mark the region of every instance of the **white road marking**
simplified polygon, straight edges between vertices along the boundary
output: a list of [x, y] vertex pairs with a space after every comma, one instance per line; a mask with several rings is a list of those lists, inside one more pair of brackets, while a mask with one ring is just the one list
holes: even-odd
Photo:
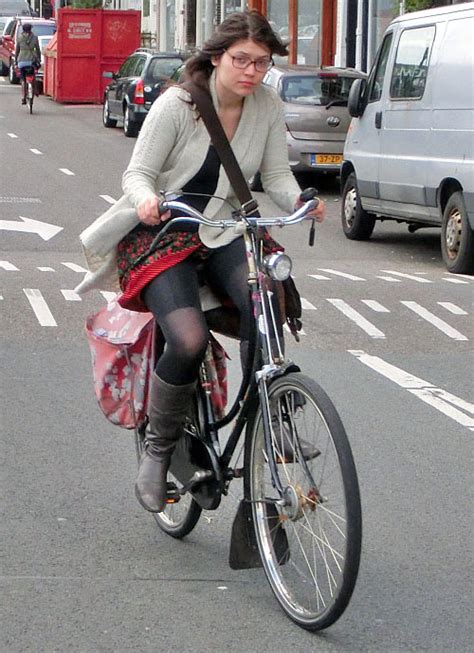
[[330, 280], [330, 278], [323, 275], [315, 274], [310, 274], [312, 275], [307, 275], [317, 280]]
[[58, 169], [66, 175], [73, 176], [75, 176], [75, 173], [70, 170], [66, 168], [60, 168]]
[[71, 262], [61, 262], [62, 265], [70, 269], [75, 272], [77, 272], [86, 273], [87, 271], [85, 268], [75, 263]]
[[450, 302], [438, 302], [438, 304], [442, 306], [446, 309], [452, 313], [456, 315], [466, 315], [468, 314], [465, 310]]
[[26, 296], [41, 326], [58, 326], [48, 306], [39, 289], [23, 289]]
[[368, 334], [371, 338], [384, 339], [386, 335], [376, 327], [358, 312], [341, 299], [328, 299], [326, 300], [333, 305], [360, 328]]
[[3, 300], [4, 300], [3, 294], [2, 296], [0, 293], [0, 301]]
[[414, 301], [401, 301], [401, 303], [424, 319], [452, 339], [463, 341], [467, 341], [469, 339], [447, 323]]
[[390, 310], [385, 307], [378, 302], [374, 300], [360, 300], [366, 305], [373, 310], [377, 312], [390, 313]]
[[107, 303], [109, 303], [114, 300], [116, 299], [118, 293], [109, 291], [100, 291], [100, 294], [103, 296]]
[[392, 275], [393, 275], [412, 280], [414, 280], [420, 283], [432, 283], [430, 280], [422, 278], [418, 276], [411, 274], [404, 273], [391, 270], [383, 270], [381, 271]]
[[8, 133], [7, 135], [11, 138], [16, 139], [14, 138], [18, 138], [18, 136], [16, 134], [12, 133]]
[[471, 281], [473, 280], [473, 279], [472, 275], [456, 273], [452, 273], [452, 276], [457, 278], [462, 277], [460, 278], [465, 278]]
[[460, 279], [444, 277], [443, 280], [444, 280], [451, 283], [458, 284], [468, 284], [468, 282]]
[[82, 301], [82, 299], [74, 290], [66, 289], [61, 289], [61, 292], [64, 297], [67, 301]]
[[0, 261], [0, 268], [2, 268], [7, 271], [19, 271], [19, 269], [8, 261]]
[[315, 306], [307, 300], [305, 298], [301, 298], [302, 309], [307, 310], [317, 310]]
[[111, 204], [115, 204], [116, 202], [116, 200], [112, 197], [109, 195], [101, 195], [99, 196], [107, 202]]
[[371, 356], [363, 351], [355, 350], [347, 350], [361, 362], [370, 368], [398, 385], [431, 406], [462, 425], [474, 431], [474, 405], [461, 398], [451, 394], [444, 390], [391, 364], [376, 356]]
[[41, 200], [38, 198], [18, 197], [14, 197], [0, 196], [0, 203], [41, 203]]
[[36, 268], [40, 271], [45, 272], [53, 272], [55, 271], [54, 268], [45, 266], [44, 267], [40, 267]]
[[49, 240], [63, 230], [63, 227], [21, 216], [19, 216], [20, 221], [14, 220], [0, 220], [0, 230], [14, 231], [19, 232], [33, 233], [38, 235], [45, 241]]
[[38, 155], [42, 155], [42, 152], [39, 150], [35, 148], [30, 148], [30, 151], [35, 154]]
[[331, 269], [329, 269], [317, 268], [324, 272], [326, 272], [338, 276], [352, 280], [357, 281], [365, 281], [365, 279], [358, 276]]
[[377, 278], [390, 282], [394, 282], [401, 283], [401, 279], [385, 276], [377, 276]]

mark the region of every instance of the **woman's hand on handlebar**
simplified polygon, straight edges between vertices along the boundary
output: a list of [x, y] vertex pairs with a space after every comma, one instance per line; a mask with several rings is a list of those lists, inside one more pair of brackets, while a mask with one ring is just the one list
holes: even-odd
[[[306, 219], [315, 219], [319, 223], [323, 222], [326, 216], [326, 206], [324, 201], [318, 198], [318, 205], [305, 215]], [[314, 189], [306, 189], [308, 190], [303, 192], [296, 200], [295, 205], [295, 210], [296, 210], [303, 206], [310, 197], [304, 198], [305, 193], [313, 194], [310, 191]], [[313, 197], [316, 192], [315, 190]]]
[[171, 211], [167, 211], [164, 213], [160, 213], [159, 206], [160, 208], [160, 200], [156, 195], [143, 201], [136, 209], [139, 220], [144, 224], [150, 226], [155, 226], [167, 220], [171, 217]]

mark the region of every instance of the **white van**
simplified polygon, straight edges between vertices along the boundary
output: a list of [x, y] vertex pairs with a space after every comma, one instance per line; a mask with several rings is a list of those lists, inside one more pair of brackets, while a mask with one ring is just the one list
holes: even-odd
[[350, 239], [360, 240], [370, 238], [377, 219], [393, 219], [399, 222], [407, 222], [411, 232], [423, 227], [440, 226], [442, 254], [449, 272], [474, 274], [474, 1], [464, 4], [407, 14], [393, 21], [387, 29], [368, 80], [355, 80], [349, 98], [349, 110], [353, 118], [346, 139], [341, 177], [342, 197], [342, 224], [345, 235]]

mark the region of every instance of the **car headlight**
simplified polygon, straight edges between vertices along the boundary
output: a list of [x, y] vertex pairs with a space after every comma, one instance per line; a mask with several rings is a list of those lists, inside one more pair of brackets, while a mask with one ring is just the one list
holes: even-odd
[[264, 258], [264, 266], [267, 273], [271, 278], [278, 281], [282, 281], [290, 277], [292, 266], [292, 262], [289, 256], [280, 252], [278, 253], [274, 253], [269, 255]]

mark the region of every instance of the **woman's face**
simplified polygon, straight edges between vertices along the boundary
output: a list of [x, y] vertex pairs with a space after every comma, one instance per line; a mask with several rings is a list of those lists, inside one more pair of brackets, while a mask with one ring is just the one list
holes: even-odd
[[[226, 93], [236, 95], [243, 98], [253, 93], [261, 83], [266, 73], [271, 60], [271, 52], [265, 45], [259, 44], [251, 40], [241, 40], [234, 43], [220, 56], [213, 58], [212, 62], [216, 68], [216, 81], [220, 89]], [[248, 63], [247, 67], [239, 67]], [[257, 66], [262, 70], [257, 70]]]

